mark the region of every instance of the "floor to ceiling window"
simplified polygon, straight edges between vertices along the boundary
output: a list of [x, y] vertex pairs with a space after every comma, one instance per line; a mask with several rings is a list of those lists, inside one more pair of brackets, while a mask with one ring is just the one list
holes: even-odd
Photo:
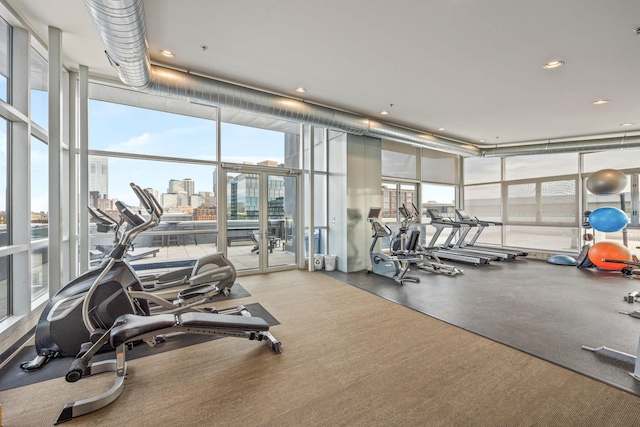
[[[300, 165], [300, 126], [294, 123], [229, 109], [221, 109], [185, 102], [158, 105], [156, 97], [92, 82], [90, 86], [89, 123], [89, 161], [88, 176], [89, 204], [104, 211], [116, 220], [119, 215], [114, 202], [120, 200], [137, 208], [139, 204], [129, 186], [132, 181], [154, 194], [164, 211], [161, 224], [137, 237], [131, 257], [138, 264], [161, 260], [194, 259], [207, 253], [226, 251], [231, 260], [231, 253], [253, 245], [245, 224], [238, 225], [237, 221], [254, 221], [258, 225], [258, 207], [249, 203], [252, 199], [245, 194], [242, 209], [234, 214], [233, 209], [238, 208], [231, 199], [243, 194], [225, 194], [228, 183], [218, 183], [221, 168], [235, 168], [249, 166], [265, 169], [297, 169]], [[94, 264], [109, 251], [114, 236], [101, 234], [91, 226], [90, 255]], [[281, 221], [293, 223], [285, 212], [277, 218], [269, 218], [269, 227], [281, 235], [273, 237], [285, 242], [284, 225], [277, 227], [270, 222]], [[220, 208], [226, 207], [228, 215], [223, 218], [226, 227], [220, 230]], [[277, 190], [269, 187], [269, 197], [282, 202], [284, 195], [270, 194]], [[242, 186], [243, 191], [249, 191], [250, 187]], [[245, 178], [251, 174], [238, 174]], [[276, 191], [286, 192], [284, 187]]]
[[[443, 217], [455, 218], [454, 210], [457, 206], [460, 181], [460, 160], [459, 156], [427, 149], [421, 149], [420, 169], [421, 175], [421, 201], [418, 207], [421, 223], [421, 244], [429, 245], [436, 230], [430, 223], [429, 209], [436, 209]], [[447, 233], [442, 233], [437, 243], [439, 244], [445, 238]]]
[[576, 251], [579, 246], [578, 190], [577, 183], [579, 160], [577, 153], [560, 153], [555, 154], [508, 157], [504, 159], [494, 158], [470, 158], [464, 160], [464, 208], [471, 216], [492, 221], [502, 221], [504, 230], [490, 227], [484, 231], [479, 242], [543, 250]]
[[[139, 263], [160, 259], [191, 259], [217, 251], [217, 211], [216, 108], [196, 106], [189, 112], [198, 116], [190, 116], [146, 108], [144, 104], [137, 105], [142, 96], [123, 89], [115, 89], [93, 84], [90, 91], [93, 98], [89, 103], [90, 141], [89, 169], [89, 205], [100, 209], [115, 219], [120, 219], [115, 202], [119, 200], [135, 208], [141, 205], [128, 184], [134, 182], [154, 195], [164, 210], [161, 223], [153, 229], [138, 236], [129, 257]], [[110, 250], [114, 235], [104, 235], [91, 227], [90, 257], [95, 263]], [[124, 104], [105, 102], [94, 98], [107, 97], [107, 93]], [[155, 105], [151, 96], [147, 102], [150, 107]]]
[[[7, 121], [0, 117], [0, 248], [5, 248], [10, 244], [9, 237], [9, 228], [10, 220], [7, 202], [8, 198], [7, 189], [7, 184], [9, 180], [8, 174], [7, 143]], [[4, 319], [11, 311], [10, 303], [11, 303], [10, 293], [11, 289], [10, 284], [10, 264], [9, 256], [0, 256], [0, 320]]]
[[33, 136], [31, 142], [31, 187], [30, 191], [31, 197], [31, 239], [32, 243], [31, 258], [31, 295], [32, 301], [47, 293], [49, 288], [48, 277], [48, 245], [46, 240], [48, 236], [48, 181], [48, 145]]
[[[62, 84], [60, 92], [53, 95], [57, 104], [68, 106], [69, 75], [63, 69], [51, 70], [48, 62], [49, 52], [19, 16], [9, 16], [10, 12], [5, 7], [0, 24], [0, 115], [0, 320], [0, 334], [12, 333], [15, 329], [32, 320], [36, 310], [49, 299], [51, 290], [50, 267], [51, 212], [50, 181], [51, 166], [49, 129], [49, 105], [52, 101], [49, 91], [49, 80], [52, 75], [59, 76]], [[58, 141], [60, 135], [64, 139], [68, 133], [66, 128], [56, 139], [61, 151], [59, 168], [69, 158], [62, 155], [62, 150], [66, 148], [66, 140]], [[64, 223], [67, 231], [56, 229], [56, 234], [61, 240], [68, 239], [68, 224]], [[61, 187], [67, 185], [69, 173], [63, 169], [60, 174]], [[66, 107], [59, 111], [62, 123], [68, 120]], [[67, 204], [66, 195], [60, 194], [60, 201], [53, 201], [53, 205]], [[60, 219], [68, 222], [68, 209], [64, 206]], [[68, 251], [61, 256], [61, 263], [67, 262]], [[57, 244], [55, 250], [62, 254], [65, 250]], [[18, 23], [14, 29], [5, 19], [13, 23]], [[61, 285], [57, 280], [56, 287]]]
[[48, 64], [45, 58], [32, 46], [31, 53], [31, 117], [33, 122], [45, 130], [48, 129]]
[[[464, 195], [463, 206], [465, 211], [472, 217], [488, 221], [502, 221], [502, 203], [501, 192], [502, 160], [498, 158], [464, 158]], [[502, 245], [502, 227], [494, 227], [485, 228], [478, 239], [478, 243]]]
[[46, 50], [32, 37], [30, 53], [31, 64], [30, 75], [30, 115], [32, 122], [32, 134], [30, 140], [30, 219], [31, 241], [30, 249], [31, 285], [31, 300], [33, 304], [37, 303], [41, 297], [47, 299], [49, 291], [49, 184], [49, 146], [47, 140], [48, 118], [48, 90], [49, 68], [46, 58]]
[[[219, 190], [227, 192], [223, 201], [226, 207], [225, 230], [227, 255], [239, 271], [265, 272], [271, 267], [295, 266], [297, 245], [295, 241], [298, 210], [297, 181], [283, 176], [287, 174], [298, 175], [302, 163], [300, 125], [294, 122], [261, 116], [257, 114], [222, 108], [220, 128], [221, 167], [226, 178], [226, 186]], [[261, 249], [267, 247], [267, 252]]]
[[8, 94], [10, 71], [10, 55], [11, 27], [5, 20], [0, 17], [0, 99], [5, 102], [9, 102]]

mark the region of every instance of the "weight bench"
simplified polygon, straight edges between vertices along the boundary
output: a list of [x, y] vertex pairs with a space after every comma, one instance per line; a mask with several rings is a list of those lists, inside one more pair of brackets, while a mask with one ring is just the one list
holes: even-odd
[[[83, 348], [79, 356], [75, 359], [65, 377], [68, 382], [74, 382], [83, 377], [106, 372], [116, 372], [116, 378], [112, 387], [99, 395], [66, 404], [54, 424], [58, 424], [100, 409], [115, 401], [122, 394], [127, 369], [126, 350], [135, 341], [144, 341], [151, 346], [164, 340], [156, 337], [169, 333], [191, 333], [235, 337], [263, 341], [277, 354], [281, 352], [281, 343], [273, 337], [269, 331], [269, 326], [264, 319], [251, 316], [241, 305], [238, 310], [242, 316], [212, 313], [190, 312], [175, 314], [162, 314], [150, 316], [127, 314], [119, 316], [112, 327], [93, 344], [88, 343], [88, 349]], [[89, 364], [90, 359], [107, 343], [116, 349], [116, 358]]]

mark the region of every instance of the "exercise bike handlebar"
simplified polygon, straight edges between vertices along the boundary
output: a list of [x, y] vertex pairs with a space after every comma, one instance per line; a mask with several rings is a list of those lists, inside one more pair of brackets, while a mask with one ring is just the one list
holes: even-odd
[[407, 230], [412, 223], [416, 223], [420, 222], [420, 216], [416, 206], [412, 202], [413, 212], [410, 211], [404, 204], [399, 208], [399, 212], [403, 217], [400, 223], [402, 229]]

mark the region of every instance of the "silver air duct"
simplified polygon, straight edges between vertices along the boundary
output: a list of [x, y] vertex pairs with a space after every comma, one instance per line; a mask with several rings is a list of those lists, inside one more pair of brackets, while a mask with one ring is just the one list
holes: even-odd
[[479, 148], [470, 144], [463, 144], [430, 134], [418, 132], [389, 124], [377, 122], [365, 117], [307, 103], [183, 72], [151, 65], [148, 50], [142, 0], [84, 0], [103, 43], [109, 60], [124, 83], [138, 90], [153, 94], [219, 107], [227, 107], [272, 117], [359, 135], [388, 139], [465, 156], [480, 156], [481, 152]]
[[551, 143], [552, 142], [535, 144], [506, 147], [499, 147], [482, 150], [482, 156], [487, 157], [507, 157], [529, 155], [575, 152], [598, 151], [621, 149], [625, 149], [640, 148], [640, 136], [627, 136], [621, 137], [607, 138], [577, 141], [570, 141]]
[[150, 81], [149, 76], [150, 61], [147, 47], [143, 4], [141, 0], [120, 1], [116, 0], [85, 0], [85, 4], [104, 45], [107, 56], [111, 64], [116, 70], [121, 80], [128, 85], [136, 89], [144, 90]]
[[151, 65], [148, 50], [142, 0], [83, 0], [102, 40], [109, 60], [124, 83], [138, 90], [157, 95], [219, 107], [227, 107], [243, 111], [359, 135], [402, 142], [464, 156], [507, 157], [511, 156], [637, 148], [640, 147], [639, 136], [535, 144], [506, 147], [484, 148], [447, 139], [427, 133], [418, 132], [401, 127], [375, 121], [365, 117], [251, 89], [179, 71]]

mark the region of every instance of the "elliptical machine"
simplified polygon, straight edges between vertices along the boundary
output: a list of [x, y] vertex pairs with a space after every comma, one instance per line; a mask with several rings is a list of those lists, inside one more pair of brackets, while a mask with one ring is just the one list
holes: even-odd
[[418, 262], [412, 262], [417, 268], [434, 273], [439, 273], [451, 276], [462, 273], [463, 270], [447, 264], [442, 263], [435, 253], [423, 247], [419, 244], [420, 234], [420, 230], [412, 230], [410, 236], [408, 233], [411, 224], [419, 221], [420, 216], [416, 205], [412, 204], [413, 209], [412, 213], [404, 204], [399, 208], [399, 212], [402, 217], [401, 224], [398, 233], [392, 238], [391, 243], [392, 255], [399, 255], [419, 258]]
[[409, 268], [412, 262], [419, 262], [420, 258], [402, 255], [389, 255], [374, 252], [378, 239], [391, 236], [392, 232], [387, 225], [384, 226], [380, 224], [379, 219], [382, 208], [370, 208], [367, 219], [372, 224], [372, 242], [370, 247], [371, 269], [366, 272], [373, 273], [394, 279], [396, 283], [402, 285], [406, 281], [420, 283], [420, 278], [413, 276], [405, 276], [409, 272]]
[[[157, 307], [165, 313], [176, 313], [188, 311], [214, 311], [196, 307], [210, 300], [219, 293], [228, 294], [232, 285], [221, 279], [236, 276], [234, 267], [227, 259], [225, 268], [219, 271], [220, 278], [211, 272], [210, 282], [187, 287], [179, 292], [175, 301], [170, 301], [154, 294], [145, 291], [136, 273], [124, 257], [130, 249], [133, 241], [140, 233], [157, 225], [163, 212], [157, 200], [150, 194], [132, 182], [131, 187], [149, 216], [148, 220], [119, 200], [116, 204], [127, 228], [119, 234], [119, 240], [107, 257], [103, 259], [98, 267], [83, 274], [60, 289], [48, 303], [40, 317], [35, 333], [35, 345], [37, 356], [32, 360], [21, 363], [21, 368], [28, 372], [39, 369], [52, 358], [77, 355], [88, 338], [101, 336], [121, 314], [151, 315]], [[97, 325], [96, 330], [88, 331], [86, 324]], [[222, 290], [217, 286], [224, 282]]]
[[[205, 255], [197, 259], [181, 262], [180, 266], [169, 271], [157, 274], [144, 274], [132, 266], [139, 278], [145, 291], [153, 292], [154, 294], [166, 299], [176, 299], [179, 292], [187, 288], [209, 283], [216, 282], [219, 289], [226, 295], [235, 282], [236, 272], [233, 266], [223, 253], [219, 252]], [[121, 214], [120, 221], [116, 221], [100, 209], [89, 206], [88, 209], [93, 221], [97, 224], [97, 231], [103, 233], [114, 231], [114, 246], [118, 244], [123, 230], [122, 226], [125, 221]], [[131, 245], [134, 253], [136, 249]], [[125, 259], [130, 259], [128, 254]]]

